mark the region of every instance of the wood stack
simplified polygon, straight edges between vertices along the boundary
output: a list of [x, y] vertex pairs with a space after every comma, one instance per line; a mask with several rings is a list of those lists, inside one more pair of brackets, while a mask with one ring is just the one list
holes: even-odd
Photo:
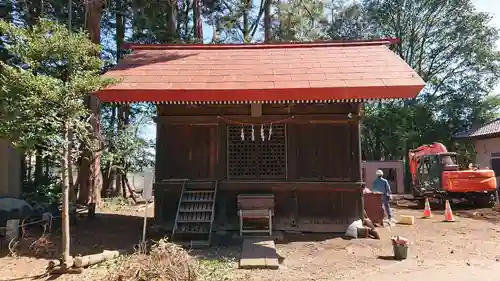
[[125, 253], [125, 250], [115, 250], [113, 251], [105, 250], [101, 253], [96, 254], [81, 256], [73, 257], [68, 263], [64, 265], [61, 260], [50, 260], [46, 270], [51, 274], [77, 274], [83, 272], [83, 268], [90, 266], [109, 260], [113, 259]]

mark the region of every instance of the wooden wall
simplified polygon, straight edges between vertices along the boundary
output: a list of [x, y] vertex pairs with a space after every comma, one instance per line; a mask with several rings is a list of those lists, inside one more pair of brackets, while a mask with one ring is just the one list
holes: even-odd
[[[237, 203], [237, 195], [242, 193], [247, 194], [262, 194], [273, 193], [275, 198], [275, 221], [285, 220], [292, 224], [305, 220], [312, 221], [319, 220], [328, 221], [332, 224], [347, 225], [351, 222], [362, 217], [363, 211], [363, 200], [361, 188], [357, 183], [300, 182], [250, 182], [227, 181], [219, 183], [217, 196], [215, 223], [229, 230], [238, 230]], [[177, 208], [182, 187], [182, 183], [164, 182], [155, 184], [155, 218], [159, 223], [172, 225], [175, 219]]]
[[[197, 106], [177, 105], [162, 105], [158, 106], [157, 129], [156, 174], [155, 194], [156, 202], [155, 217], [161, 221], [170, 221], [174, 219], [182, 184], [163, 181], [175, 179], [206, 180], [219, 180], [219, 189], [217, 203], [216, 221], [222, 224], [236, 220], [236, 197], [238, 193], [274, 193], [276, 202], [276, 216], [290, 218], [295, 222], [301, 217], [326, 217], [346, 221], [362, 216], [362, 205], [359, 130], [359, 120], [360, 104], [338, 103], [334, 104], [262, 105], [262, 117], [251, 117], [251, 105], [201, 105]], [[264, 178], [228, 178], [228, 126], [233, 126], [238, 123], [260, 124], [285, 120], [286, 128], [286, 173], [284, 177], [276, 175]], [[255, 131], [256, 142], [260, 142], [260, 126]], [[236, 151], [240, 155], [248, 147]]]
[[[159, 114], [157, 124], [156, 182], [166, 179], [180, 178], [212, 180], [224, 180], [228, 178], [227, 156], [228, 126], [235, 125], [240, 126], [235, 122], [260, 124], [260, 123], [286, 120], [286, 180], [293, 181], [299, 180], [342, 181], [361, 181], [358, 144], [359, 132], [358, 104], [340, 103], [321, 105], [262, 105], [262, 117], [250, 118], [250, 105], [209, 105], [189, 108], [185, 105], [161, 105], [158, 109]], [[260, 128], [256, 125], [255, 132], [256, 141], [260, 141]], [[347, 117], [349, 113], [353, 114], [351, 119]], [[284, 179], [280, 175], [275, 179]]]

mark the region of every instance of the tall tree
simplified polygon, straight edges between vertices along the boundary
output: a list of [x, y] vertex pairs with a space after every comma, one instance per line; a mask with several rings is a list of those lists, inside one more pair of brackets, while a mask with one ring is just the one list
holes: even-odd
[[[122, 49], [122, 45], [125, 40], [125, 35], [124, 12], [125, 8], [121, 0], [116, 0], [116, 43], [117, 53], [116, 57], [118, 62], [121, 60], [123, 52]], [[115, 186], [113, 191], [113, 195], [116, 196], [122, 194], [122, 183], [121, 176], [118, 172], [116, 168], [108, 167], [109, 171], [108, 176], [110, 184], [113, 179], [115, 180]], [[111, 122], [118, 121], [117, 132], [123, 129], [123, 123], [124, 115], [128, 108], [126, 105], [121, 105], [116, 108], [113, 105], [112, 109], [113, 113]], [[117, 120], [115, 113], [118, 109], [118, 118]], [[102, 188], [109, 188], [107, 185]], [[114, 129], [114, 125], [112, 122], [113, 127]]]
[[[453, 149], [455, 144], [451, 140], [451, 136], [458, 131], [469, 128], [473, 122], [484, 122], [486, 118], [493, 116], [492, 108], [498, 105], [498, 99], [488, 96], [497, 82], [500, 74], [499, 64], [500, 56], [495, 45], [499, 38], [497, 30], [488, 24], [491, 18], [488, 14], [477, 12], [471, 0], [442, 1], [436, 0], [421, 1], [417, 0], [366, 0], [362, 3], [364, 11], [363, 15], [366, 21], [365, 27], [372, 37], [398, 37], [402, 41], [392, 47], [395, 52], [419, 73], [428, 84], [417, 100], [403, 103], [397, 102], [374, 105], [366, 120], [364, 137], [372, 139], [375, 145], [370, 147], [369, 141], [364, 142], [364, 150], [368, 151], [382, 142], [384, 155], [392, 157], [403, 157], [409, 147], [416, 146], [433, 141], [442, 141]], [[407, 139], [407, 144], [400, 144], [399, 139]]]
[[287, 1], [282, 1], [278, 6], [277, 24], [273, 26], [273, 32], [274, 36], [277, 41], [291, 42], [310, 41], [318, 40], [324, 38], [324, 28], [326, 20], [325, 6], [322, 0], [291, 0]]
[[271, 8], [272, 0], [262, 0], [265, 1], [264, 6], [264, 42], [270, 42], [272, 39], [272, 33], [271, 19], [272, 21], [271, 14]]
[[226, 42], [248, 43], [265, 40], [261, 33], [263, 24], [261, 23], [265, 10], [267, 0], [263, 0], [256, 2], [249, 0], [227, 0], [225, 1], [205, 1], [205, 14], [208, 23], [212, 25], [214, 29], [214, 35], [212, 41], [220, 43]]
[[[131, 41], [139, 43], [173, 43], [181, 41], [185, 37], [192, 38], [193, 29], [184, 28], [183, 22], [192, 22], [188, 16], [189, 11], [191, 11], [192, 6], [186, 3], [190, 1], [162, 1], [158, 2], [150, 1], [132, 1], [131, 5], [132, 15], [132, 36]], [[179, 6], [187, 8], [185, 11], [179, 11]], [[181, 30], [183, 34], [181, 35]]]
[[[89, 216], [93, 216], [95, 212], [95, 205], [100, 202], [100, 198], [102, 185], [102, 176], [100, 168], [100, 151], [102, 147], [100, 109], [100, 100], [96, 97], [92, 96], [88, 98], [87, 103], [91, 112], [90, 124], [91, 122], [94, 141], [94, 146], [83, 154], [80, 169], [79, 183], [80, 191], [78, 201], [81, 203], [85, 203], [89, 204]], [[89, 32], [90, 40], [95, 44], [100, 45], [102, 8], [103, 4], [101, 0], [85, 1], [86, 15], [86, 27]]]
[[72, 165], [69, 155], [73, 152], [69, 131], [73, 131], [81, 140], [85, 140], [90, 131], [88, 124], [84, 121], [88, 111], [81, 101], [86, 95], [108, 85], [114, 81], [100, 77], [101, 61], [96, 55], [99, 51], [99, 46], [91, 43], [83, 33], [70, 33], [66, 27], [49, 21], [43, 20], [31, 27], [20, 27], [0, 20], [0, 31], [6, 40], [5, 47], [11, 58], [7, 63], [0, 62], [0, 93], [3, 97], [0, 101], [1, 114], [4, 122], [0, 122], [0, 137], [9, 138], [16, 147], [27, 149], [47, 143], [51, 144], [49, 152], [61, 161], [61, 176], [63, 184], [63, 261], [66, 266], [69, 259], [69, 224], [68, 211], [69, 189], [68, 172]]
[[203, 43], [203, 35], [202, 22], [201, 15], [202, 1], [198, 0], [194, 0], [192, 1], [193, 9], [193, 14], [194, 24], [195, 36], [197, 43]]

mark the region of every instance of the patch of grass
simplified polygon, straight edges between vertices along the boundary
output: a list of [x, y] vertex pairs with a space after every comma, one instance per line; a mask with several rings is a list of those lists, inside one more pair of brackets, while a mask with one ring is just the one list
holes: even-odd
[[234, 260], [227, 258], [220, 258], [216, 259], [198, 259], [198, 275], [200, 281], [220, 281], [231, 280], [231, 273], [234, 269]]

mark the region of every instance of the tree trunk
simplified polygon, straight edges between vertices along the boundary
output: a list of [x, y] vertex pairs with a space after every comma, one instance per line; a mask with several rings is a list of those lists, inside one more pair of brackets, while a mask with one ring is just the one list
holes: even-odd
[[[89, 96], [89, 107], [92, 113], [91, 124], [94, 138], [92, 148], [96, 151], [86, 151], [85, 155], [90, 156], [83, 158], [81, 169], [83, 173], [81, 182], [79, 199], [80, 203], [87, 203], [89, 206], [89, 217], [92, 217], [95, 209], [95, 205], [99, 203], [101, 199], [101, 195], [102, 181], [100, 167], [100, 150], [102, 145], [101, 141], [100, 120], [100, 102], [98, 98], [94, 96]], [[102, 4], [101, 0], [85, 1], [87, 29], [92, 43], [100, 44], [100, 27]]]
[[51, 159], [49, 157], [45, 157], [44, 160], [44, 177], [47, 178], [52, 174], [50, 174], [51, 170]]
[[176, 43], [177, 40], [178, 42], [179, 37], [177, 31], [177, 1], [165, 1], [165, 2], [167, 6], [167, 12], [168, 16], [166, 26], [166, 32], [167, 34], [165, 40], [166, 38], [167, 43]]
[[114, 189], [114, 196], [118, 197], [122, 197], [123, 195], [122, 184], [121, 184], [122, 182], [120, 173], [115, 169], [114, 174], [115, 172], [115, 176], [114, 178], [115, 182]]
[[127, 190], [126, 181], [125, 183], [126, 176], [122, 174], [120, 175], [122, 191], [123, 198], [128, 198], [127, 195]]
[[[124, 42], [125, 32], [125, 28], [123, 18], [123, 5], [122, 0], [116, 0], [116, 5], [117, 9], [116, 14], [116, 36], [117, 58], [117, 62], [121, 61], [122, 56], [122, 52], [121, 47]], [[116, 169], [113, 167], [108, 167], [108, 173], [107, 177], [108, 183], [103, 186], [103, 189], [108, 187], [108, 190], [112, 190], [111, 195], [114, 196], [119, 196], [121, 193], [121, 179], [117, 173]], [[116, 122], [117, 126], [117, 134], [123, 129], [122, 120], [124, 106], [113, 107], [113, 105], [111, 118], [110, 122], [113, 123], [113, 129]], [[135, 6], [134, 7], [134, 16], [137, 12]]]
[[202, 20], [201, 22], [201, 6], [202, 4], [200, 0], [193, 0], [193, 13], [195, 29], [195, 37], [197, 42], [195, 43], [203, 43]]
[[[23, 151], [22, 150], [20, 157], [20, 177], [21, 187], [24, 186], [25, 181], [26, 183], [27, 175], [27, 168], [26, 153]], [[22, 191], [24, 192], [23, 189]]]
[[116, 176], [115, 169], [111, 168], [108, 169], [108, 170], [104, 172], [103, 177], [103, 186], [101, 194], [101, 198], [102, 197], [116, 196], [116, 187], [115, 189]]
[[26, 179], [29, 181], [33, 180], [32, 179], [32, 153], [30, 152], [27, 153], [26, 170]]
[[41, 184], [43, 176], [43, 162], [42, 151], [40, 147], [36, 147], [35, 152], [35, 166], [34, 181], [36, 185], [37, 185]]
[[26, 22], [27, 26], [32, 27], [34, 26], [39, 19], [41, 15], [43, 6], [43, 1], [41, 0], [31, 0], [33, 1], [28, 1], [22, 2], [21, 7], [23, 7], [23, 11], [24, 19]]
[[[116, 31], [116, 35], [117, 57], [117, 62], [119, 62], [120, 61], [122, 56], [122, 52], [121, 48], [123, 44], [125, 35], [125, 31], [123, 17], [123, 11], [122, 0], [116, 0]], [[113, 113], [115, 112], [113, 108]]]
[[244, 1], [243, 14], [243, 29], [242, 31], [243, 35], [243, 39], [244, 43], [250, 43], [250, 18], [249, 14], [252, 6], [252, 0], [242, 0]]
[[101, 198], [107, 198], [108, 196], [108, 191], [109, 191], [111, 187], [110, 183], [111, 181], [109, 176], [110, 176], [108, 171], [109, 169], [104, 170], [106, 171], [102, 171], [103, 187], [102, 185], [101, 194]]
[[77, 213], [76, 200], [77, 202], [76, 184], [74, 178], [73, 169], [74, 165], [73, 160], [72, 153], [74, 137], [73, 132], [73, 128], [69, 126], [68, 131], [68, 165], [67, 172], [68, 176], [69, 192], [69, 199], [70, 205], [69, 209], [70, 221], [71, 224], [75, 224], [77, 217]]
[[77, 203], [83, 205], [87, 205], [90, 192], [90, 184], [91, 184], [89, 176], [90, 174], [91, 153], [87, 148], [86, 150], [82, 151], [80, 162], [79, 174], [77, 182], [79, 188], [78, 197]]
[[63, 147], [63, 154], [61, 159], [62, 175], [61, 175], [63, 187], [63, 197], [61, 217], [62, 239], [62, 256], [63, 264], [66, 268], [71, 260], [70, 251], [70, 237], [69, 214], [69, 200], [70, 188], [68, 174], [68, 170], [71, 166], [71, 158], [70, 153], [72, 149], [71, 146], [71, 141], [69, 141], [69, 132], [71, 125], [69, 121], [66, 121], [64, 125], [64, 139], [65, 143]]
[[375, 159], [376, 161], [380, 161], [382, 157], [382, 153], [381, 136], [380, 130], [381, 129], [377, 128], [375, 130], [375, 151], [374, 149]]
[[13, 13], [12, 14], [13, 9], [13, 5], [12, 1], [5, 1], [3, 5], [1, 6], [0, 7], [0, 19], [10, 22], [12, 21], [12, 17]]
[[[74, 194], [73, 189], [75, 184], [73, 170], [73, 165], [72, 150], [68, 151], [68, 157], [69, 161], [68, 166], [69, 167], [68, 172], [68, 178], [70, 190], [70, 194]], [[70, 127], [68, 130], [68, 141], [69, 141], [71, 145], [70, 146], [72, 149], [73, 145], [73, 129]]]
[[276, 0], [277, 3], [276, 4], [277, 9], [276, 16], [279, 21], [278, 26], [277, 36], [276, 36], [278, 40], [283, 41], [284, 39], [284, 30], [283, 19], [283, 15], [280, 7], [281, 1], [282, 0]]
[[134, 202], [135, 203], [137, 203], [137, 200], [135, 195], [135, 191], [130, 184], [126, 175], [123, 176], [124, 180], [124, 183], [128, 190], [130, 194], [130, 196]]
[[[118, 125], [117, 127], [118, 133], [125, 129], [125, 125], [128, 124], [129, 108], [127, 105], [120, 105], [118, 108]], [[115, 194], [116, 196], [123, 195], [126, 197], [126, 193], [123, 192], [125, 189], [121, 175], [122, 171], [117, 171], [115, 168], [116, 179], [115, 190]], [[123, 163], [125, 159], [121, 159], [121, 163]]]
[[272, 1], [270, 0], [262, 0], [265, 1], [264, 5], [264, 42], [268, 43], [272, 40], [271, 27], [271, 5]]

